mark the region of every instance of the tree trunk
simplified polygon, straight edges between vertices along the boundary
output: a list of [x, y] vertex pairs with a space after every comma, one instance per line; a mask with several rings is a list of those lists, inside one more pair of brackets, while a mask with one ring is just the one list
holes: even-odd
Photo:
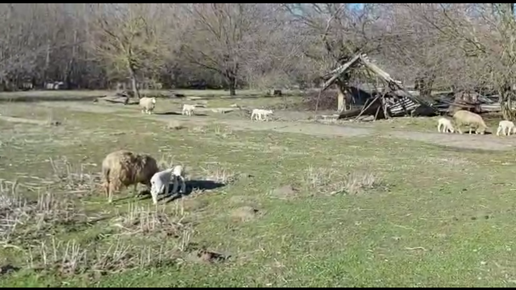
[[136, 73], [133, 67], [129, 66], [129, 70], [131, 82], [132, 90], [135, 96], [139, 99], [141, 98], [141, 97], [137, 84]]
[[511, 98], [512, 94], [510, 86], [505, 86], [498, 90], [500, 91], [499, 92], [501, 101], [500, 104], [502, 115], [504, 120], [509, 120], [511, 121], [515, 119], [516, 112], [513, 112], [512, 108], [511, 107]]
[[229, 92], [230, 96], [236, 96], [236, 78], [233, 76], [231, 75], [226, 77], [228, 85]]
[[338, 92], [337, 99], [338, 97], [338, 112], [346, 111], [348, 110], [347, 97], [345, 93], [345, 92], [349, 92], [349, 87], [347, 82], [343, 81], [339, 78], [337, 78], [335, 82], [336, 87]]
[[72, 81], [71, 81], [74, 68], [77, 50], [77, 30], [74, 30], [74, 37], [72, 49], [72, 55], [70, 60], [68, 64], [67, 72], [65, 77], [65, 81], [67, 89], [71, 89], [72, 87]]
[[45, 66], [43, 72], [43, 82], [45, 83], [49, 81], [47, 78], [48, 72], [50, 66], [50, 62], [51, 46], [50, 39], [48, 39], [47, 42], [46, 51]]
[[338, 93], [337, 97], [338, 99], [338, 106], [337, 110], [339, 113], [343, 111], [347, 111], [346, 97], [345, 96], [343, 90], [339, 85], [336, 85]]
[[418, 90], [421, 97], [426, 98], [431, 98], [432, 89], [435, 78], [436, 77], [430, 76], [426, 76], [428, 77], [423, 77], [417, 78], [416, 83], [417, 90]]

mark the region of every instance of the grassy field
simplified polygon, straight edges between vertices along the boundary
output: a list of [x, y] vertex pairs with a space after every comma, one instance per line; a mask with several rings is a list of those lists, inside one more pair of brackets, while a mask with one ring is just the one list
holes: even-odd
[[[169, 129], [166, 122], [141, 118], [138, 109], [123, 108], [125, 114], [74, 111], [21, 103], [1, 104], [0, 114], [42, 121], [40, 125], [0, 121], [0, 242], [0, 287], [65, 287], [82, 286], [111, 287], [265, 287], [332, 287], [513, 286], [516, 281], [516, 258], [511, 256], [516, 240], [516, 233], [511, 230], [516, 200], [512, 191], [515, 184], [514, 151], [499, 152], [460, 149], [386, 137], [377, 133], [391, 128], [388, 122], [380, 123], [378, 132], [362, 137], [324, 138], [305, 134], [234, 130], [215, 122], [200, 123], [184, 121], [181, 129]], [[164, 166], [182, 164], [187, 166], [190, 194], [179, 199], [163, 198], [155, 208], [148, 197], [134, 198], [131, 187], [118, 195], [111, 205], [100, 189], [100, 164], [105, 154], [118, 149], [150, 153]], [[407, 122], [409, 128], [419, 129], [424, 121]], [[49, 119], [61, 121], [61, 126], [44, 125]], [[216, 100], [214, 106], [228, 106], [227, 101]], [[265, 101], [257, 101], [254, 106], [266, 106]]]
[[[112, 94], [116, 91], [102, 90], [34, 90], [32, 91], [4, 92], [0, 92], [0, 102], [5, 101], [19, 102], [36, 101], [56, 101], [60, 100], [65, 101], [84, 100], [88, 100], [108, 95], [108, 94]], [[229, 91], [219, 90], [189, 90], [176, 89], [172, 90], [142, 90], [139, 92], [143, 95], [154, 96], [165, 96], [170, 95], [172, 91], [177, 94], [182, 94], [188, 97], [201, 97], [208, 98], [212, 97], [219, 98], [224, 98], [229, 97]], [[254, 97], [267, 95], [267, 91], [253, 90], [237, 90], [237, 97]], [[301, 93], [299, 91], [284, 91], [284, 93], [293, 95]]]

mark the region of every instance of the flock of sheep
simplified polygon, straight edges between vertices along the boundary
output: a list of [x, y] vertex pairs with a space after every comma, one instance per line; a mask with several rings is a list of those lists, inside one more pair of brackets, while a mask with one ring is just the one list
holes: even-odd
[[[469, 128], [469, 134], [471, 134], [473, 128], [475, 130], [475, 134], [484, 134], [487, 128], [488, 128], [481, 116], [475, 113], [469, 111], [463, 110], [458, 110], [453, 114], [453, 118], [455, 122], [457, 131], [461, 134], [463, 133], [461, 129], [462, 126], [465, 126]], [[500, 133], [505, 136], [509, 136], [513, 133], [516, 133], [516, 129], [515, 124], [511, 121], [503, 120], [499, 122], [496, 135], [500, 137]], [[454, 133], [455, 129], [453, 125], [451, 120], [443, 117], [438, 120], [437, 128], [438, 132], [447, 133]]]
[[[106, 156], [102, 163], [102, 169], [103, 187], [110, 204], [113, 200], [113, 194], [118, 191], [123, 187], [128, 187], [133, 185], [135, 194], [139, 183], [147, 186], [152, 196], [153, 204], [157, 204], [159, 194], [169, 194], [170, 183], [173, 183], [172, 194], [176, 194], [180, 185], [179, 195], [186, 192], [186, 185], [184, 175], [185, 174], [183, 166], [179, 165], [160, 170], [155, 159], [151, 156], [146, 154], [140, 154], [126, 150], [119, 150], [111, 153]], [[156, 97], [142, 97], [138, 103], [142, 109], [141, 113], [152, 114], [156, 105]], [[272, 114], [273, 110], [253, 109], [251, 115], [251, 119], [268, 121], [268, 116]], [[183, 115], [191, 116], [195, 109], [195, 105], [188, 104], [184, 104], [182, 110]]]
[[[142, 109], [142, 113], [152, 114], [156, 105], [156, 97], [143, 97], [139, 99], [139, 104]], [[258, 109], [253, 109], [251, 113], [251, 120], [268, 121], [268, 116], [274, 113], [272, 110]], [[196, 107], [195, 105], [189, 104], [183, 104], [182, 111], [182, 115], [192, 116]]]

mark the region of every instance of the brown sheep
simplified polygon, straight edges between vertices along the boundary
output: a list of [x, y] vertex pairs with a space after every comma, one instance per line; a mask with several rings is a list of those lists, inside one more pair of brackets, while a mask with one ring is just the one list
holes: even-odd
[[461, 126], [466, 124], [469, 128], [469, 134], [471, 134], [471, 129], [475, 127], [475, 134], [484, 134], [487, 128], [485, 123], [481, 116], [475, 113], [464, 110], [458, 110], [453, 114], [453, 118], [456, 124], [457, 130], [462, 135]]
[[102, 162], [102, 174], [104, 181], [103, 186], [109, 201], [111, 204], [113, 192], [119, 191], [122, 186], [127, 187], [134, 184], [134, 191], [136, 194], [137, 184], [140, 183], [145, 185], [150, 189], [151, 185], [150, 180], [155, 173], [159, 171], [156, 160], [151, 156], [144, 154], [138, 154], [125, 150], [118, 150], [107, 155]]

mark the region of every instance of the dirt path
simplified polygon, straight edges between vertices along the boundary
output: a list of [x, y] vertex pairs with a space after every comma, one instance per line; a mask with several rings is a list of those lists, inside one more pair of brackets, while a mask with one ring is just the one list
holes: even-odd
[[121, 116], [145, 118], [167, 122], [174, 120], [179, 120], [198, 125], [205, 125], [217, 123], [228, 126], [234, 130], [261, 130], [292, 133], [298, 133], [319, 136], [331, 137], [332, 136], [344, 137], [365, 136], [374, 133], [383, 138], [397, 138], [421, 141], [439, 145], [470, 149], [499, 150], [507, 150], [513, 148], [516, 144], [516, 138], [504, 138], [493, 135], [469, 135], [429, 133], [406, 131], [386, 131], [380, 132], [372, 128], [360, 128], [348, 126], [336, 125], [329, 125], [317, 123], [305, 122], [282, 122], [278, 121], [264, 122], [254, 122], [244, 119], [226, 119], [214, 118], [209, 116], [185, 117], [178, 115], [141, 115], [132, 107], [116, 105], [95, 104], [67, 102], [46, 102], [38, 104], [39, 105], [50, 107], [64, 107], [71, 110], [100, 113], [115, 113]]

